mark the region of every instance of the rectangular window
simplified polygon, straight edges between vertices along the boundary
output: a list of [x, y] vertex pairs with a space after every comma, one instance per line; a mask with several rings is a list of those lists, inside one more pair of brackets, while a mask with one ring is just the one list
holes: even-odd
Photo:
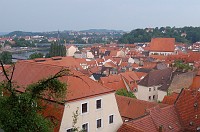
[[83, 132], [88, 132], [88, 123], [86, 123], [82, 125], [82, 128]]
[[101, 120], [102, 119], [98, 119], [97, 122], [97, 128], [101, 128], [102, 125]]
[[149, 100], [151, 100], [151, 96], [149, 96]]
[[88, 103], [83, 103], [82, 106], [82, 113], [84, 113], [88, 112], [88, 108], [86, 107], [88, 107], [87, 104]]
[[114, 116], [112, 115], [110, 115], [109, 118], [109, 124], [112, 124], [113, 122], [113, 120]]
[[149, 93], [151, 90], [151, 88], [149, 88]]
[[155, 86], [154, 88], [154, 92], [156, 90]]
[[153, 100], [155, 100], [155, 95], [153, 95]]
[[68, 128], [66, 132], [73, 132], [73, 129], [71, 127], [69, 130]]
[[100, 109], [101, 107], [101, 99], [97, 100], [96, 101], [96, 109]]

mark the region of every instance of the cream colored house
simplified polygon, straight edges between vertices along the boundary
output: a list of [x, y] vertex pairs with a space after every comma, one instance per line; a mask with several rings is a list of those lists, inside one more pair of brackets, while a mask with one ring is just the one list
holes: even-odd
[[67, 45], [66, 48], [66, 56], [74, 56], [75, 52], [79, 51], [78, 50], [78, 48], [76, 46], [72, 45]]
[[[63, 102], [57, 102], [53, 100], [43, 100], [49, 102], [48, 105], [50, 107], [43, 112], [44, 116], [56, 122], [57, 126], [54, 130], [56, 132], [72, 132], [73, 122], [73, 116], [76, 111], [78, 112], [77, 122], [75, 126], [80, 130], [85, 130], [88, 132], [116, 132], [123, 123], [119, 112], [115, 96], [115, 90], [109, 89], [94, 81], [87, 76], [75, 70], [70, 69], [71, 76], [64, 76], [58, 79], [68, 85], [67, 90], [66, 96]], [[43, 62], [43, 63], [31, 61], [30, 59], [26, 61], [20, 61], [16, 63], [15, 68], [15, 73], [13, 77], [13, 81], [14, 81], [20, 86], [25, 86], [47, 77], [54, 75], [64, 68], [63, 66], [56, 66], [54, 62], [51, 66], [51, 64]], [[18, 91], [23, 92], [24, 88], [19, 88]], [[50, 105], [53, 103], [58, 105]], [[54, 61], [60, 61], [59, 59]]]
[[161, 101], [159, 100], [166, 94], [159, 91], [158, 93], [158, 88], [164, 87], [168, 85], [168, 83], [171, 78], [172, 73], [172, 69], [170, 68], [165, 68], [167, 69], [159, 70], [153, 70], [146, 75], [138, 84], [138, 91], [135, 93], [134, 94], [136, 95], [137, 99], [153, 102]]
[[[119, 113], [114, 93], [110, 93], [110, 94], [101, 95], [99, 96], [72, 102], [66, 103], [65, 105], [65, 109], [63, 115], [63, 117], [60, 128], [60, 132], [69, 132], [72, 127], [73, 118], [72, 116], [74, 111], [78, 110], [79, 115], [76, 127], [83, 128], [85, 124], [87, 127], [88, 132], [116, 132], [118, 128], [122, 125], [122, 120]], [[98, 102], [101, 102], [101, 105], [97, 106]], [[111, 106], [113, 107], [108, 107]]]

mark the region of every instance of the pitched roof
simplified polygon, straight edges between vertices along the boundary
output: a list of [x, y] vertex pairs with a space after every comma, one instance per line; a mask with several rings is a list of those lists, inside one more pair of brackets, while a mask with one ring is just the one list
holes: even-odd
[[147, 87], [161, 84], [165, 82], [170, 78], [172, 73], [172, 69], [170, 68], [165, 68], [167, 69], [159, 70], [154, 70], [148, 73], [149, 74], [145, 76], [138, 84], [138, 85], [147, 86]]
[[179, 94], [177, 93], [172, 93], [171, 95], [165, 96], [162, 102], [163, 104], [167, 104], [172, 105], [174, 104]]
[[133, 126], [129, 123], [123, 123], [123, 125], [116, 131], [119, 132], [144, 132], [144, 131], [139, 129], [134, 126]]
[[139, 79], [137, 75], [134, 71], [127, 71], [129, 72], [120, 73], [120, 75], [126, 79], [126, 80], [130, 82], [134, 80], [136, 81], [140, 80]]
[[[159, 103], [145, 101], [132, 98], [118, 95], [115, 95], [116, 97], [117, 102], [119, 111], [122, 118], [127, 119], [133, 119], [143, 116], [147, 114], [146, 109], [154, 107], [160, 104], [157, 104]], [[163, 107], [166, 106], [161, 104], [162, 108]]]
[[23, 60], [29, 62], [33, 62], [37, 63], [46, 64], [58, 66], [62, 66], [72, 68], [77, 68], [82, 69], [82, 68], [78, 62], [77, 62], [75, 58], [68, 56], [69, 57], [64, 57], [56, 56], [58, 57], [46, 58], [41, 58], [33, 60]]
[[60, 127], [63, 115], [64, 109], [64, 105], [56, 103], [50, 101], [42, 100], [41, 102], [43, 103], [40, 105], [44, 106], [44, 109], [42, 109], [41, 114], [46, 118], [52, 121], [53, 123], [54, 126], [55, 124], [54, 131], [55, 132], [59, 132]]
[[198, 75], [197, 74], [194, 78], [192, 83], [190, 87], [191, 90], [199, 90], [200, 88], [200, 76]]
[[195, 90], [189, 90], [183, 89], [180, 94], [175, 104], [175, 107], [177, 112], [182, 125], [184, 127], [185, 131], [196, 131], [200, 126], [200, 117], [199, 119], [200, 112], [199, 108], [200, 100], [200, 92]]
[[151, 40], [150, 47], [150, 51], [165, 52], [174, 52], [175, 46], [175, 38], [152, 38]]
[[[122, 128], [126, 128], [131, 131], [138, 130], [138, 131], [142, 131], [147, 132], [145, 131], [154, 132], [158, 132], [160, 127], [162, 126], [163, 131], [170, 132], [177, 132], [182, 131], [182, 128], [176, 112], [174, 106], [169, 106], [162, 108], [161, 108], [158, 106], [151, 108], [147, 111], [149, 111], [149, 114], [145, 116], [131, 121], [123, 123], [126, 124], [125, 126], [123, 125], [119, 128], [120, 132], [121, 132]], [[131, 127], [126, 127], [127, 125]]]
[[[67, 92], [65, 100], [69, 102], [70, 101], [78, 100], [84, 98], [88, 98], [99, 95], [114, 92], [114, 90], [110, 89], [109, 89], [94, 81], [88, 77], [81, 73], [72, 69], [71, 68], [70, 73], [73, 74], [79, 77], [69, 76], [64, 76], [58, 79], [68, 84]], [[65, 67], [52, 65], [45, 64], [33, 62], [24, 61], [20, 61], [16, 63], [15, 68], [13, 79], [13, 81], [17, 83], [17, 85], [22, 86], [16, 90], [18, 90], [23, 92], [25, 87], [30, 84], [35, 83], [40, 80], [47, 77], [52, 76], [59, 72], [61, 69], [65, 69]]]
[[[139, 130], [138, 132], [142, 131], [143, 132], [157, 132], [157, 130], [151, 117], [151, 116], [148, 115], [144, 117], [137, 120], [134, 120], [129, 122], [123, 123], [126, 124], [132, 127], [133, 128], [129, 128], [129, 130], [132, 130], [130, 131], [134, 132], [134, 130]], [[118, 129], [121, 130], [121, 128]], [[120, 132], [122, 131], [117, 131]], [[129, 132], [128, 130], [127, 132]], [[123, 125], [122, 126], [123, 128]]]
[[164, 131], [170, 132], [170, 131], [174, 132], [178, 132], [182, 130], [181, 125], [176, 112], [175, 109], [176, 108], [172, 105], [170, 106], [168, 106], [163, 108], [157, 107], [151, 108], [149, 109], [150, 115], [153, 121], [156, 126], [157, 130], [159, 127], [159, 126], [163, 126]]
[[111, 75], [107, 77], [102, 77], [100, 78], [100, 82], [103, 86], [116, 90], [123, 89], [121, 88], [126, 88], [126, 87], [120, 75]]

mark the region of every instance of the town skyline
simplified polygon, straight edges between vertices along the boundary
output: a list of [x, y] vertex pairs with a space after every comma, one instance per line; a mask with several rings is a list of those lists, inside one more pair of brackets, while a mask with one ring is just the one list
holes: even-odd
[[[22, 31], [39, 32], [43, 31], [72, 30], [77, 30], [75, 31], [90, 29], [114, 29], [119, 30], [130, 31], [137, 28], [154, 27], [162, 27], [169, 26], [173, 27], [194, 26], [199, 26], [200, 21], [196, 12], [199, 12], [200, 10], [198, 6], [200, 2], [196, 0], [192, 2], [185, 0], [179, 1], [165, 0], [161, 2], [157, 0], [153, 2], [144, 0], [141, 1], [137, 0], [129, 1], [131, 0], [122, 1], [102, 0], [104, 1], [94, 0], [88, 0], [80, 1], [82, 0], [68, 1], [60, 0], [59, 2], [55, 1], [46, 1], [48, 0], [40, 1], [36, 0], [34, 1], [30, 1], [27, 5], [25, 0], [14, 1], [6, 0], [2, 0], [2, 7], [0, 11], [3, 12], [1, 21], [0, 30], [2, 32]], [[8, 11], [7, 7], [10, 7]]]

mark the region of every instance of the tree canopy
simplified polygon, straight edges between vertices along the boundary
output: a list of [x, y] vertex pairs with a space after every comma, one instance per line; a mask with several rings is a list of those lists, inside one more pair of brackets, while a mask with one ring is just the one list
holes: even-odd
[[49, 54], [46, 55], [47, 59], [49, 57], [62, 56], [66, 56], [66, 49], [64, 45], [60, 45], [56, 43], [52, 43], [49, 51]]
[[30, 55], [29, 58], [30, 59], [43, 58], [44, 55], [41, 53], [34, 53]]
[[45, 108], [41, 105], [41, 98], [46, 97], [44, 98], [48, 97], [54, 99], [58, 101], [62, 101], [63, 98], [66, 93], [66, 84], [59, 81], [58, 78], [67, 75], [69, 71], [65, 69], [62, 70], [53, 76], [48, 77], [41, 80], [36, 83], [30, 85], [25, 88], [25, 91], [21, 93], [17, 92], [18, 86], [12, 80], [12, 79], [14, 72], [15, 66], [13, 66], [13, 68], [12, 72], [7, 73], [3, 66], [3, 65], [2, 61], [1, 64], [5, 78], [5, 81], [0, 82], [0, 93], [4, 93], [4, 96], [0, 96], [0, 128], [1, 128], [6, 132], [49, 132], [53, 131], [53, 125], [51, 121], [43, 116], [43, 115], [39, 112]]
[[120, 89], [116, 91], [116, 94], [119, 95], [133, 98], [136, 98], [134, 94], [131, 92], [129, 92], [125, 89]]
[[137, 29], [133, 30], [129, 33], [125, 34], [119, 39], [119, 43], [129, 43], [146, 42], [150, 42], [151, 40], [151, 38], [161, 37], [162, 38], [164, 37], [169, 38], [171, 37], [176, 39], [177, 42], [188, 43], [188, 44], [198, 42], [196, 41], [200, 41], [200, 27], [185, 27], [181, 28], [169, 27], [160, 27], [162, 28], [155, 27], [157, 28], [153, 28]]
[[12, 62], [12, 53], [11, 53], [7, 51], [3, 51], [0, 55], [0, 59], [3, 63], [4, 64], [11, 64]]

